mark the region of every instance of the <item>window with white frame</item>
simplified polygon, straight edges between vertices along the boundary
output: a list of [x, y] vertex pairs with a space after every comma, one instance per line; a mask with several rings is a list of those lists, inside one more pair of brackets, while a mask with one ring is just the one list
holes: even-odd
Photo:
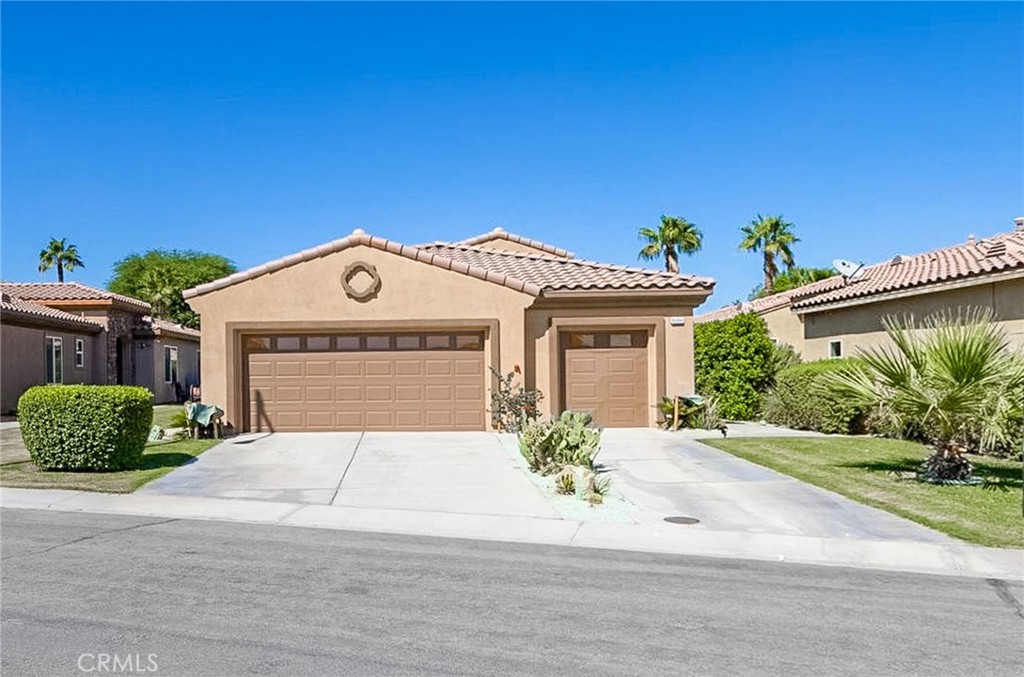
[[178, 377], [178, 348], [174, 346], [164, 346], [164, 383], [173, 383], [177, 381]]
[[829, 343], [829, 358], [835, 359], [842, 357], [842, 344], [841, 340], [830, 340]]
[[76, 368], [84, 368], [85, 364], [85, 355], [84, 340], [76, 338], [75, 342], [74, 363]]
[[47, 336], [45, 339], [45, 350], [46, 380], [47, 384], [59, 384], [63, 383], [63, 364], [62, 339], [58, 337]]

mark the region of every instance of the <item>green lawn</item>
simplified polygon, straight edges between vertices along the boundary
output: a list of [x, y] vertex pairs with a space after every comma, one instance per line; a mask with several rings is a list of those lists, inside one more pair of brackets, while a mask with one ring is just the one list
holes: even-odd
[[184, 411], [183, 405], [177, 404], [166, 404], [162, 405], [157, 405], [153, 407], [153, 424], [165, 429], [172, 427], [171, 421], [174, 416], [180, 412]]
[[183, 465], [221, 441], [211, 439], [187, 440], [151, 443], [145, 450], [140, 469], [115, 472], [45, 472], [38, 469], [31, 461], [19, 460], [0, 464], [0, 486], [45, 489], [61, 489], [118, 493], [129, 493]]
[[987, 484], [976, 486], [943, 486], [921, 483], [912, 478], [913, 472], [929, 452], [924, 446], [911, 442], [865, 437], [829, 437], [825, 438], [739, 438], [704, 441], [711, 446], [861, 502], [896, 514], [968, 542], [995, 547], [1024, 547], [1024, 520], [1022, 510], [1021, 462], [982, 456], [971, 456], [977, 475], [986, 478]]

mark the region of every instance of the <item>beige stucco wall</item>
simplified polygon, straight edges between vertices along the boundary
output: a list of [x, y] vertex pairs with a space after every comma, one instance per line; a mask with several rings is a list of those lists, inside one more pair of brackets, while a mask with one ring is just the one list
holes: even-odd
[[802, 318], [791, 311], [787, 305], [782, 307], [771, 310], [760, 315], [764, 320], [770, 336], [780, 344], [792, 346], [801, 356], [804, 351], [804, 324]]
[[[524, 364], [523, 313], [535, 297], [501, 286], [363, 245], [350, 248], [188, 300], [191, 306], [202, 318], [202, 375], [203, 401], [225, 407], [229, 422], [238, 427], [242, 419], [241, 370], [237, 360], [233, 333], [249, 325], [272, 322], [280, 332], [286, 330], [365, 328], [364, 322], [379, 330], [410, 328], [408, 323], [422, 323], [423, 327], [444, 325], [444, 321], [477, 321], [482, 327], [489, 322], [497, 323], [496, 335], [486, 336], [485, 354], [500, 354], [499, 364], [491, 364], [503, 371], [511, 370], [514, 364]], [[381, 278], [381, 289], [374, 299], [362, 302], [347, 298], [339, 282], [345, 266], [358, 260], [375, 266]]]
[[[656, 403], [666, 394], [692, 394], [695, 390], [694, 382], [692, 305], [677, 302], [671, 305], [638, 298], [633, 305], [590, 303], [575, 308], [570, 305], [540, 306], [526, 312], [526, 335], [527, 353], [533, 353], [531, 361], [535, 366], [529, 375], [528, 386], [538, 388], [544, 395], [542, 410], [546, 415], [557, 415], [562, 409], [561, 366], [558, 348], [558, 332], [575, 329], [647, 329], [651, 332], [648, 344], [648, 401], [650, 405], [649, 426], [657, 423]], [[668, 321], [670, 317], [683, 317], [683, 324], [674, 326]]]
[[[77, 333], [66, 329], [47, 329], [42, 327], [16, 325], [5, 322], [0, 327], [0, 363], [2, 370], [0, 381], [0, 413], [9, 413], [16, 409], [18, 399], [27, 388], [46, 383], [45, 340], [47, 336], [61, 337], [62, 341], [63, 373], [63, 384], [103, 383], [105, 375], [105, 353], [101, 352], [104, 343], [102, 334]], [[74, 365], [74, 342], [76, 338], [84, 341], [85, 355], [85, 365], [80, 368]]]
[[187, 396], [189, 386], [200, 384], [199, 363], [199, 355], [200, 347], [198, 342], [185, 339], [167, 336], [158, 336], [152, 342], [153, 350], [146, 363], [148, 381], [144, 384], [154, 393], [154, 402], [159, 403], [170, 403], [176, 401], [176, 393], [173, 383], [166, 383], [164, 379], [164, 348], [168, 346], [178, 347], [178, 382]]
[[999, 319], [999, 323], [1015, 346], [1024, 347], [1024, 278], [978, 285], [862, 305], [805, 314], [805, 342], [802, 357], [806, 361], [828, 358], [828, 345], [831, 340], [840, 339], [844, 356], [856, 355], [856, 348], [876, 346], [889, 341], [880, 323], [886, 315], [902, 316], [911, 313], [919, 320], [933, 312], [969, 306], [991, 307]]

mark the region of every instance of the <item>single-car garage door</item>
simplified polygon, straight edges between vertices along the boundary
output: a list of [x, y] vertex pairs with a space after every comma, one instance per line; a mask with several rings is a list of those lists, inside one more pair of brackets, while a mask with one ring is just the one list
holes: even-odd
[[590, 412], [598, 425], [609, 427], [645, 427], [649, 425], [647, 377], [647, 346], [648, 336], [646, 331], [574, 331], [561, 334], [564, 375], [565, 407], [569, 410]]
[[245, 338], [249, 413], [248, 430], [256, 431], [447, 430], [483, 430], [485, 426], [483, 334], [478, 332], [431, 332], [423, 333], [399, 333], [251, 336]]

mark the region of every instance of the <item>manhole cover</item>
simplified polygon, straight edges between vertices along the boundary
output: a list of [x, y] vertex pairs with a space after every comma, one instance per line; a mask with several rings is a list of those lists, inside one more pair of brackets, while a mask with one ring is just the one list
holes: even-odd
[[700, 520], [695, 518], [683, 516], [671, 516], [664, 518], [664, 521], [674, 524], [688, 525], [700, 523]]

